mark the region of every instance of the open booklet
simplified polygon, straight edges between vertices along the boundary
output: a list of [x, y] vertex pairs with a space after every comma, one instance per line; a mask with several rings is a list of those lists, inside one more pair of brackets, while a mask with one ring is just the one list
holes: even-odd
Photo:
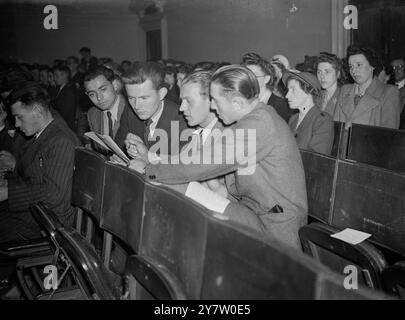
[[211, 210], [221, 214], [223, 213], [230, 202], [227, 198], [225, 198], [211, 190], [199, 183], [194, 181], [189, 183], [186, 191], [185, 196], [191, 198], [205, 207]]
[[124, 161], [127, 165], [130, 161], [129, 159], [126, 155], [118, 146], [110, 136], [106, 135], [99, 134], [94, 132], [86, 132], [85, 135], [102, 146], [104, 148], [111, 151]]

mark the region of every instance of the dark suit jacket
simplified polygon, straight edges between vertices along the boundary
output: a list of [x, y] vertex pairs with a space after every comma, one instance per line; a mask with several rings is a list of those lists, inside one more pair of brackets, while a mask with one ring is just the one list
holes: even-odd
[[54, 101], [53, 106], [56, 111], [62, 116], [70, 128], [75, 132], [75, 128], [76, 110], [78, 101], [77, 96], [77, 90], [73, 83], [68, 82], [57, 95]]
[[[180, 141], [180, 135], [183, 130], [188, 128], [183, 116], [179, 111], [179, 107], [172, 101], [165, 99], [162, 113], [155, 128], [160, 129], [166, 132], [168, 139], [168, 154], [177, 154], [188, 141]], [[131, 110], [127, 110], [123, 116], [123, 120], [115, 138], [116, 143], [125, 151], [125, 144], [124, 142], [128, 133], [132, 133], [137, 135], [143, 139], [143, 141], [149, 150], [155, 144], [161, 140], [157, 137], [156, 130], [155, 131], [154, 137], [146, 138], [146, 122], [139, 119], [131, 107]], [[172, 122], [177, 122], [179, 127], [179, 132], [173, 132], [176, 133], [177, 137], [172, 137], [172, 126]], [[172, 142], [173, 138], [179, 141], [179, 148], [171, 149]], [[157, 138], [156, 140], [152, 138]]]
[[271, 105], [284, 120], [288, 123], [288, 122], [290, 118], [294, 113], [294, 111], [289, 108], [288, 101], [285, 99], [280, 97], [273, 93], [272, 93], [267, 103], [267, 105]]
[[330, 115], [325, 112], [319, 111], [321, 110], [315, 105], [306, 115], [298, 127], [296, 128], [298, 121], [299, 114], [293, 115], [289, 121], [289, 125], [296, 139], [299, 148], [316, 152], [328, 155], [330, 155], [332, 149], [334, 138], [334, 122]]
[[63, 221], [70, 220], [74, 209], [71, 205], [71, 194], [75, 149], [76, 144], [61, 128], [57, 121], [53, 120], [45, 129], [37, 139], [32, 138], [27, 141], [24, 146], [24, 150], [16, 160], [16, 167], [12, 176], [8, 178], [8, 202], [9, 210], [12, 212], [29, 214], [29, 207], [37, 202], [42, 201], [58, 214]]

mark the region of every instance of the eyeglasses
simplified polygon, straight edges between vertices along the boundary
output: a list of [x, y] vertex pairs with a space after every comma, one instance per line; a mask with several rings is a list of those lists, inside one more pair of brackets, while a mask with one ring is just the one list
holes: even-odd
[[392, 69], [395, 70], [400, 70], [404, 68], [404, 66], [402, 65], [395, 65], [397, 66], [392, 66]]
[[255, 75], [257, 79], [258, 78], [265, 77], [267, 75]]

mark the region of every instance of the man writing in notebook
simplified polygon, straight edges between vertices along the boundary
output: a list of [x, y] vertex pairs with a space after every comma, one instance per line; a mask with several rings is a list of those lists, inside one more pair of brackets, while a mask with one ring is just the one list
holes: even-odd
[[178, 105], [171, 101], [166, 99], [167, 89], [164, 85], [165, 72], [159, 64], [152, 62], [139, 63], [138, 65], [123, 75], [123, 80], [127, 94], [132, 110], [127, 110], [123, 115], [121, 125], [117, 133], [115, 140], [119, 147], [125, 150], [125, 141], [129, 133], [139, 137], [148, 149], [158, 143], [162, 148], [156, 151], [159, 154], [176, 154], [187, 141], [180, 141], [180, 135], [183, 130], [188, 128], [183, 116], [179, 111]]
[[[180, 97], [182, 101], [179, 109], [183, 114], [187, 122], [188, 126], [194, 128], [192, 131], [192, 138], [190, 142], [182, 148], [180, 157], [187, 157], [187, 153], [189, 154], [213, 142], [213, 135], [211, 134], [213, 130], [223, 130], [223, 125], [211, 108], [211, 103], [209, 91], [212, 72], [208, 71], [197, 71], [184, 78], [180, 91]], [[132, 147], [138, 143], [138, 148], [141, 148], [139, 137], [129, 133], [125, 142], [128, 154], [133, 158], [139, 157], [138, 149]], [[212, 179], [204, 182], [203, 185], [225, 197], [227, 193], [223, 178], [218, 179]], [[182, 184], [175, 187], [176, 190], [184, 193], [188, 184]], [[143, 155], [147, 156], [147, 147], [143, 145]], [[150, 157], [157, 157], [151, 154]]]

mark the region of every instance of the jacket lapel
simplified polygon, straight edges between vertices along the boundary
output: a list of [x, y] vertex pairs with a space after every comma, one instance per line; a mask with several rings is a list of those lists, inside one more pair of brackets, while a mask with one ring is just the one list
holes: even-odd
[[[317, 112], [317, 108], [318, 107], [314, 106], [308, 112], [305, 116], [301, 123], [299, 125], [296, 131], [299, 135], [302, 130], [302, 128], [306, 128], [308, 123], [310, 123], [313, 117], [314, 118], [316, 116]], [[298, 122], [298, 118], [297, 116], [297, 120]]]

